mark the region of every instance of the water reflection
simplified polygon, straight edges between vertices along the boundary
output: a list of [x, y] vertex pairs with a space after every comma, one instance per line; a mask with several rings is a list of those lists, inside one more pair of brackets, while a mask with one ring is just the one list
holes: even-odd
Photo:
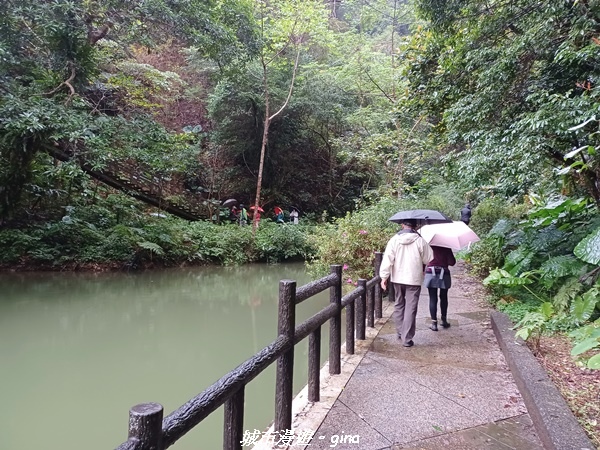
[[[0, 274], [0, 374], [3, 381], [0, 391], [0, 420], [5, 431], [0, 434], [0, 447], [13, 450], [36, 448], [70, 450], [81, 449], [83, 441], [87, 450], [112, 448], [126, 438], [128, 407], [143, 401], [162, 402], [167, 414], [275, 339], [276, 331], [278, 283], [280, 279], [295, 279], [301, 285], [309, 281], [301, 263], [275, 266], [256, 265], [233, 268], [212, 267], [158, 271], [133, 274]], [[267, 374], [257, 378], [247, 389], [246, 427], [263, 428], [273, 416], [273, 370]], [[220, 448], [221, 414], [217, 414], [174, 448], [181, 449]], [[324, 293], [316, 300], [302, 303], [297, 313], [298, 322], [312, 315], [328, 302]], [[298, 347], [296, 390], [306, 382], [306, 348]]]

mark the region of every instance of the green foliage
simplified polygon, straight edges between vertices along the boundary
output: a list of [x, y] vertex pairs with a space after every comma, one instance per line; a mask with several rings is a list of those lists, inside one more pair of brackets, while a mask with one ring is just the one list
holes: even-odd
[[490, 271], [500, 266], [502, 266], [504, 259], [503, 249], [504, 239], [498, 236], [492, 235], [493, 236], [486, 237], [472, 245], [470, 250], [467, 254], [467, 259], [471, 266], [472, 272], [479, 276], [487, 276]]
[[510, 252], [505, 258], [503, 269], [509, 272], [510, 274], [515, 276], [523, 273], [531, 268], [531, 264], [535, 253], [534, 251], [530, 250], [526, 247], [518, 247], [518, 248]]
[[170, 266], [189, 263], [202, 264], [214, 263], [229, 265], [259, 261], [278, 262], [293, 259], [305, 259], [313, 253], [309, 238], [312, 231], [312, 226], [292, 225], [279, 226], [265, 221], [261, 226], [255, 240], [252, 235], [251, 227], [242, 227], [235, 225], [218, 225], [207, 222], [188, 223], [179, 219], [142, 216], [122, 216], [120, 220], [127, 223], [116, 223], [115, 217], [109, 217], [102, 229], [80, 218], [81, 214], [74, 210], [70, 216], [64, 216], [63, 220], [42, 226], [16, 230], [12, 229], [0, 229], [0, 266], [31, 268], [41, 267], [49, 269], [87, 267], [93, 267], [98, 264], [116, 268], [141, 268], [153, 265]]
[[[575, 345], [572, 350], [571, 355], [576, 356], [585, 354], [584, 361], [589, 369], [600, 369], [600, 352], [591, 350], [597, 349], [600, 345], [600, 318], [595, 318], [597, 319], [593, 322], [575, 329], [569, 334], [574, 340]], [[572, 320], [575, 325], [580, 325], [586, 322], [594, 315], [596, 310], [600, 310], [600, 287], [598, 284], [574, 301], [571, 310]]]
[[[578, 278], [573, 277], [564, 281], [560, 286], [557, 292], [552, 299], [554, 305], [557, 311], [562, 317], [566, 316], [570, 306], [582, 289], [582, 286]], [[556, 281], [556, 279], [551, 279], [553, 285]]]
[[483, 285], [489, 285], [494, 284], [503, 285], [511, 287], [520, 286], [533, 283], [532, 274], [531, 272], [524, 272], [517, 276], [515, 276], [505, 270], [501, 269], [493, 269], [490, 273], [483, 281]]
[[529, 300], [522, 297], [518, 300], [508, 297], [504, 297], [494, 302], [492, 302], [497, 309], [507, 315], [513, 323], [517, 323], [523, 319], [525, 315], [536, 310], [540, 304], [538, 300]]
[[[583, 198], [574, 199], [568, 198], [561, 197], [548, 199], [546, 202], [534, 201], [538, 206], [528, 213], [528, 217], [527, 226], [537, 229], [552, 226], [560, 230], [568, 229], [569, 227], [581, 225], [581, 220], [586, 211], [591, 205], [589, 199]], [[532, 195], [530, 197], [533, 201], [536, 197]]]
[[575, 326], [580, 326], [590, 319], [596, 308], [600, 303], [600, 290], [597, 286], [585, 292], [581, 297], [578, 297], [572, 302], [570, 310], [570, 319]]
[[600, 265], [600, 228], [596, 229], [596, 230], [586, 237], [575, 247], [574, 252], [575, 255], [582, 260], [590, 264], [596, 265]]
[[517, 324], [518, 330], [515, 335], [525, 340], [531, 339], [536, 352], [539, 351], [539, 340], [546, 328], [550, 319], [554, 314], [554, 309], [552, 304], [548, 302], [544, 302], [539, 306], [537, 310], [526, 314]]
[[539, 269], [540, 277], [540, 281], [548, 288], [552, 287], [557, 282], [562, 281], [566, 277], [577, 275], [582, 275], [583, 264], [571, 255], [558, 255], [550, 258], [541, 265]]
[[511, 205], [511, 203], [499, 196], [494, 196], [483, 199], [474, 209], [470, 225], [473, 230], [481, 236], [489, 232], [500, 219], [519, 219], [523, 212], [516, 206]]
[[[451, 153], [448, 159], [458, 182], [470, 189], [484, 186], [492, 192], [501, 193], [509, 197], [523, 195], [530, 187], [547, 185], [556, 176], [565, 177], [565, 184], [570, 191], [587, 192], [588, 196], [598, 198], [598, 137], [595, 119], [599, 95], [598, 85], [594, 82], [599, 61], [595, 37], [597, 11], [580, 2], [526, 0], [516, 3], [499, 3], [485, 8], [477, 0], [460, 0], [449, 2], [419, 0], [415, 3], [418, 11], [429, 21], [401, 51], [405, 52], [406, 72], [409, 84], [407, 95], [410, 107], [428, 115], [442, 145]], [[558, 166], [556, 173], [552, 173], [552, 166]]]
[[255, 237], [256, 241], [255, 243], [259, 261], [276, 262], [280, 262], [288, 260], [305, 260], [312, 256], [314, 250], [310, 244], [310, 237], [313, 226], [285, 224], [281, 225], [276, 223], [263, 221], [260, 225]]

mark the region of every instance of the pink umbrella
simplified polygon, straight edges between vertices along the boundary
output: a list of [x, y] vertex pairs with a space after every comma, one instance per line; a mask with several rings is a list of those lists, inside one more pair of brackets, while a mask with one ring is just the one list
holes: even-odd
[[456, 221], [448, 223], [441, 223], [422, 226], [419, 231], [423, 238], [431, 245], [449, 248], [455, 250], [459, 250], [470, 245], [472, 243], [479, 241], [480, 239], [472, 229], [462, 221]]

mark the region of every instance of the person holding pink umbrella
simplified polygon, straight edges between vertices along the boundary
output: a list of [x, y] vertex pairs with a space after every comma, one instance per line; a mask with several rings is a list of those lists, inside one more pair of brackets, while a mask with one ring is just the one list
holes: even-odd
[[452, 250], [458, 251], [474, 242], [479, 241], [479, 237], [462, 220], [453, 222], [424, 225], [420, 230], [421, 235], [430, 245], [433, 250], [434, 257], [432, 261], [427, 264], [424, 285], [428, 289], [430, 301], [430, 313], [432, 321], [430, 328], [434, 331], [438, 331], [437, 313], [438, 295], [439, 289], [439, 299], [442, 327], [447, 328], [451, 326], [447, 320], [448, 298], [448, 290], [451, 286], [451, 278], [449, 267], [454, 265], [456, 261]]
[[443, 328], [448, 328], [451, 324], [447, 321], [448, 301], [448, 290], [451, 286], [451, 275], [448, 267], [456, 264], [456, 260], [452, 251], [450, 248], [442, 247], [431, 245], [433, 252], [433, 259], [427, 264], [425, 272], [424, 285], [428, 289], [429, 297], [429, 306], [432, 323], [429, 328], [434, 331], [438, 331], [437, 309], [438, 301], [438, 289], [439, 291], [439, 300], [441, 315], [441, 324]]

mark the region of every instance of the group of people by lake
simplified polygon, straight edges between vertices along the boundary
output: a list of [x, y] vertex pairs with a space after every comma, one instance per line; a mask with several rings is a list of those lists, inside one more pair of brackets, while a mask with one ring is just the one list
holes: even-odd
[[[243, 203], [238, 206], [234, 205], [230, 209], [229, 219], [231, 223], [236, 223], [241, 226], [247, 225], [252, 223], [256, 220], [258, 223], [262, 219], [262, 215], [266, 212], [260, 207], [256, 208], [252, 205], [248, 210]], [[273, 209], [273, 220], [280, 225], [286, 223], [286, 217], [285, 212], [280, 206], [275, 206]], [[300, 213], [296, 207], [291, 207], [288, 215], [289, 219], [289, 223], [298, 224]]]
[[[422, 286], [427, 288], [429, 296], [429, 307], [431, 323], [429, 328], [433, 331], [438, 332], [438, 302], [440, 309], [440, 326], [448, 329], [451, 325], [447, 318], [448, 308], [448, 291], [451, 286], [451, 276], [449, 267], [457, 264], [452, 249], [444, 247], [431, 245], [417, 232], [417, 221], [413, 219], [408, 219], [401, 222], [401, 230], [390, 239], [385, 249], [379, 274], [381, 281], [381, 289], [386, 290], [390, 281], [394, 286], [395, 298], [394, 317], [397, 335], [402, 342], [404, 347], [412, 347], [414, 343], [413, 339], [416, 329], [416, 320], [419, 298]], [[467, 203], [461, 211], [461, 221], [468, 225], [471, 217], [471, 206]]]

